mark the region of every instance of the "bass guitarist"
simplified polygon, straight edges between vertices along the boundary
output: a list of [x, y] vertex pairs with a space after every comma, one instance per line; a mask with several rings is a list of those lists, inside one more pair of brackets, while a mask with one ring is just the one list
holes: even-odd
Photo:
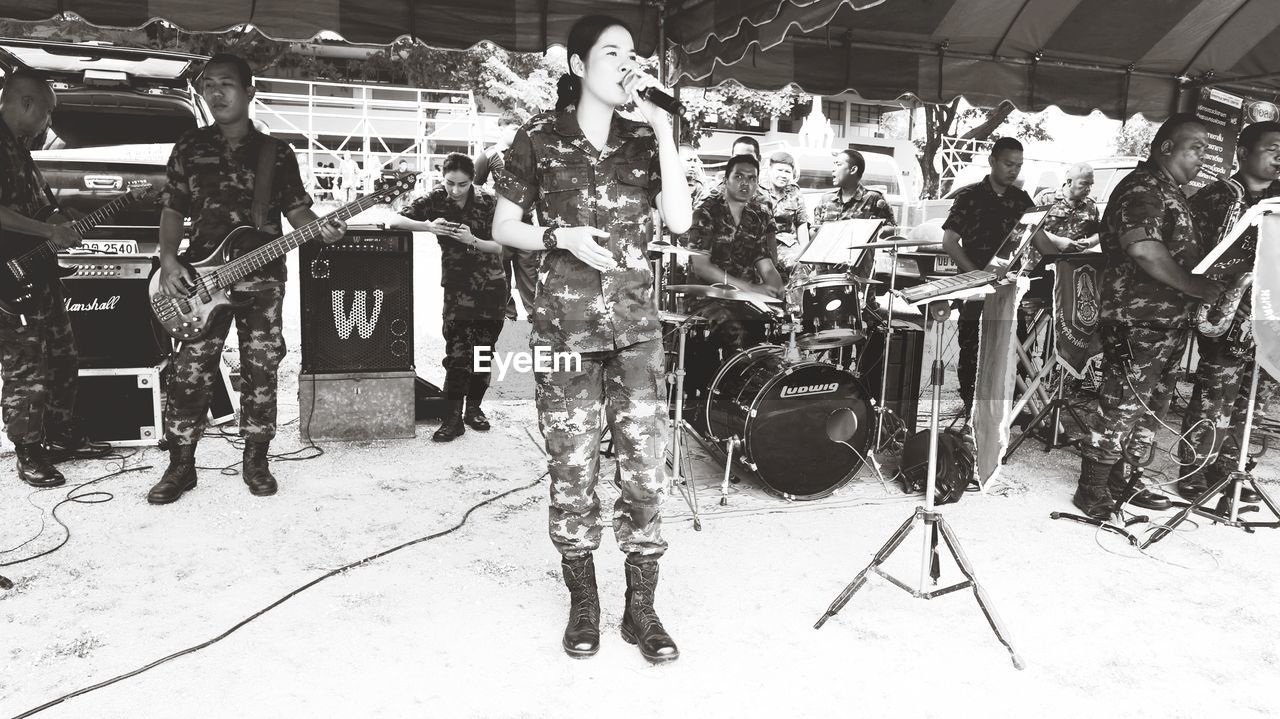
[[[0, 401], [6, 433], [16, 448], [18, 477], [33, 487], [61, 486], [66, 480], [53, 463], [67, 458], [100, 456], [111, 449], [102, 443], [91, 443], [75, 426], [73, 417], [78, 369], [76, 349], [60, 283], [55, 281], [39, 286], [31, 312], [21, 316], [0, 313], [0, 374], [4, 383]], [[47, 239], [62, 249], [80, 245], [81, 237], [55, 214], [48, 223], [34, 219], [49, 205], [53, 195], [37, 170], [29, 151], [33, 142], [47, 130], [57, 98], [47, 82], [30, 75], [15, 73], [8, 77], [0, 97], [0, 189], [0, 230]], [[3, 255], [8, 258], [16, 241], [3, 236]]]
[[[251, 68], [243, 59], [231, 54], [216, 54], [207, 63], [197, 85], [215, 120], [213, 125], [186, 132], [176, 144], [168, 162], [160, 225], [160, 292], [174, 298], [189, 296], [195, 288], [192, 273], [177, 257], [185, 217], [192, 217], [188, 259], [203, 260], [235, 227], [253, 224], [272, 237], [282, 234], [281, 213], [296, 227], [316, 221], [292, 148], [255, 130], [249, 120], [249, 104], [255, 93]], [[268, 449], [276, 429], [277, 369], [286, 351], [282, 330], [285, 265], [282, 257], [245, 278], [233, 288], [232, 299], [242, 304], [218, 316], [209, 333], [197, 340], [184, 342], [174, 355], [167, 393], [165, 436], [170, 454], [169, 466], [146, 498], [153, 504], [171, 504], [196, 485], [195, 448], [204, 428], [205, 418], [225, 339], [234, 317], [240, 344], [241, 374], [241, 434], [245, 440], [241, 473], [254, 496], [273, 495], [278, 486], [268, 467]], [[322, 228], [321, 239], [328, 244], [343, 238], [346, 223], [336, 220]], [[256, 194], [256, 178], [265, 172], [270, 185]]]

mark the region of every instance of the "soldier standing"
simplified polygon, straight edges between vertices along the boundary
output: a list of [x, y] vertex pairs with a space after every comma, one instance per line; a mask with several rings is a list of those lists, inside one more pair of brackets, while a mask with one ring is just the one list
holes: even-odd
[[[1184, 417], [1182, 429], [1186, 441], [1178, 444], [1183, 478], [1177, 483], [1177, 492], [1192, 501], [1237, 469], [1249, 399], [1250, 381], [1255, 347], [1251, 331], [1252, 292], [1245, 292], [1231, 325], [1225, 334], [1217, 337], [1198, 336], [1199, 359], [1192, 398]], [[1264, 199], [1280, 196], [1280, 123], [1269, 121], [1250, 124], [1239, 135], [1236, 149], [1240, 170], [1231, 180], [1220, 179], [1202, 188], [1189, 200], [1204, 251], [1209, 251], [1222, 233], [1238, 202], [1242, 211]], [[1273, 395], [1274, 380], [1264, 373], [1260, 378], [1258, 397]], [[1248, 486], [1241, 486], [1241, 500], [1256, 503], [1262, 498]], [[1251, 255], [1242, 272], [1252, 272], [1254, 259]]]
[[[888, 228], [896, 225], [892, 209], [879, 191], [867, 188], [861, 184], [867, 163], [861, 153], [851, 148], [839, 150], [834, 156], [832, 178], [836, 190], [823, 196], [821, 201], [814, 210], [812, 234], [816, 235], [824, 223], [855, 219], [882, 219]], [[853, 269], [855, 276], [869, 279], [873, 272], [874, 252], [868, 251], [859, 266]], [[807, 272], [803, 270], [794, 273], [791, 285], [796, 286], [811, 274], [821, 271], [816, 268]], [[874, 293], [867, 289], [867, 305], [874, 306]], [[850, 354], [845, 350], [843, 356], [847, 360]], [[884, 231], [881, 236], [892, 233]]]
[[[614, 18], [588, 15], [572, 26], [566, 43], [569, 71], [559, 79], [556, 111], [535, 116], [517, 134], [497, 181], [498, 201], [494, 225], [494, 239], [520, 250], [543, 250], [530, 345], [577, 353], [580, 365], [537, 374], [537, 402], [551, 474], [550, 536], [562, 556], [562, 571], [571, 596], [571, 611], [561, 646], [573, 657], [591, 656], [599, 650], [599, 608], [592, 555], [601, 539], [600, 504], [596, 492], [601, 419], [604, 415], [614, 440], [621, 493], [612, 511], [614, 532], [626, 559], [627, 594], [621, 632], [651, 663], [675, 660], [679, 652], [653, 610], [659, 559], [667, 545], [660, 533], [660, 505], [667, 489], [663, 463], [668, 418], [664, 391], [664, 360], [651, 269], [645, 254], [653, 231], [651, 207], [660, 209], [669, 229], [677, 235], [690, 227], [690, 201], [669, 116], [639, 93], [659, 84], [637, 67], [630, 29]], [[623, 119], [616, 110], [633, 101], [648, 124]], [[525, 211], [536, 204], [545, 229], [521, 222]]]
[[769, 198], [776, 229], [776, 236], [778, 247], [776, 268], [785, 286], [798, 263], [798, 259], [804, 248], [808, 245], [809, 213], [800, 194], [800, 189], [796, 181], [795, 158], [789, 153], [778, 151], [769, 157], [769, 186], [764, 189]]
[[[76, 348], [60, 282], [53, 281], [37, 288], [34, 309], [23, 317], [0, 312], [0, 369], [3, 379], [2, 411], [7, 437], [14, 443], [18, 476], [32, 487], [62, 486], [66, 479], [53, 463], [67, 458], [100, 456], [111, 449], [102, 443], [92, 443], [78, 430], [73, 419], [78, 369]], [[0, 197], [0, 224], [5, 231], [45, 238], [61, 249], [80, 245], [81, 237], [56, 214], [44, 222], [34, 219], [50, 202], [53, 194], [39, 173], [29, 152], [32, 142], [48, 128], [57, 97], [47, 83], [30, 75], [12, 74], [0, 94]], [[7, 245], [3, 248], [7, 257], [15, 254]]]
[[478, 431], [489, 431], [490, 424], [480, 407], [490, 382], [490, 372], [474, 372], [475, 348], [493, 349], [504, 324], [506, 303], [510, 296], [503, 260], [503, 247], [490, 238], [495, 205], [494, 198], [473, 185], [475, 171], [472, 159], [460, 153], [450, 153], [442, 163], [443, 186], [418, 199], [391, 222], [391, 226], [435, 233], [441, 246], [443, 300], [443, 334], [446, 348], [444, 393], [450, 406], [449, 413], [433, 436], [434, 441], [450, 441], [465, 433], [464, 424]]
[[[286, 143], [258, 132], [249, 122], [249, 103], [255, 93], [251, 68], [242, 58], [226, 53], [211, 57], [197, 83], [212, 112], [215, 124], [186, 132], [175, 145], [168, 162], [160, 225], [160, 292], [174, 298], [192, 295], [194, 277], [177, 255], [185, 217], [192, 217], [191, 235], [185, 260], [198, 261], [208, 256], [234, 227], [262, 222], [257, 229], [274, 237], [282, 234], [281, 213], [295, 228], [317, 220], [302, 182], [296, 158]], [[170, 455], [169, 465], [146, 499], [153, 504], [171, 504], [196, 485], [195, 449], [204, 429], [206, 413], [225, 341], [234, 317], [240, 344], [241, 374], [241, 434], [245, 439], [241, 476], [254, 496], [274, 495], [278, 486], [268, 467], [268, 449], [276, 430], [277, 369], [286, 351], [282, 330], [285, 265], [283, 256], [246, 277], [232, 289], [232, 299], [245, 304], [221, 315], [204, 338], [183, 343], [172, 358], [164, 431]], [[273, 154], [268, 210], [262, 219], [254, 218], [256, 175], [263, 153]], [[342, 238], [346, 224], [335, 219], [321, 227], [321, 239], [329, 244]]]
[[1198, 300], [1215, 301], [1223, 289], [1216, 283], [1189, 273], [1202, 256], [1193, 216], [1181, 187], [1197, 175], [1208, 147], [1206, 126], [1191, 113], [1173, 114], [1154, 134], [1150, 156], [1115, 187], [1102, 219], [1101, 245], [1108, 262], [1100, 281], [1101, 336], [1104, 349], [1097, 424], [1082, 452], [1082, 469], [1073, 503], [1091, 518], [1104, 519], [1111, 515], [1118, 501], [1153, 509], [1169, 508], [1169, 499], [1139, 486], [1131, 497], [1119, 496], [1127, 484], [1123, 457], [1142, 458], [1150, 451], [1157, 419], [1167, 408], [1180, 373], [1180, 361], [1189, 337], [1189, 322]]
[[[993, 144], [989, 158], [991, 172], [981, 181], [958, 190], [944, 226], [943, 247], [962, 272], [977, 270], [986, 265], [1026, 210], [1034, 205], [1025, 191], [1015, 185], [1022, 167], [1023, 151], [1021, 143], [1012, 138], [1000, 138]], [[958, 327], [959, 354], [957, 366], [957, 379], [966, 417], [972, 414], [977, 374], [977, 363], [983, 302], [970, 300], [961, 303]]]

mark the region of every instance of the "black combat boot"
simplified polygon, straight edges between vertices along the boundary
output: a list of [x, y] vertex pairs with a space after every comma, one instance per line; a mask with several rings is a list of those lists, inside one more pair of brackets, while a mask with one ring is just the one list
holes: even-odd
[[449, 400], [449, 413], [443, 419], [440, 427], [433, 435], [432, 440], [438, 442], [446, 442], [451, 441], [461, 436], [465, 433], [463, 414], [463, 400]]
[[194, 462], [195, 444], [182, 445], [170, 439], [170, 462], [160, 481], [152, 487], [147, 496], [147, 502], [158, 505], [176, 502], [185, 492], [197, 486], [197, 475]]
[[573, 559], [562, 558], [562, 573], [570, 594], [570, 608], [568, 622], [563, 636], [562, 645], [567, 654], [578, 659], [595, 655], [599, 649], [599, 626], [601, 609], [598, 595], [593, 558], [590, 553], [582, 557]]
[[[1262, 495], [1250, 487], [1247, 483], [1237, 480], [1240, 485], [1240, 494], [1239, 501], [1243, 503], [1256, 504], [1262, 502]], [[1229, 493], [1233, 492], [1234, 488], [1233, 484], [1228, 484], [1224, 491]]]
[[94, 441], [77, 428], [59, 432], [49, 432], [43, 444], [52, 462], [56, 463], [74, 459], [97, 459], [111, 454], [113, 449], [108, 443]]
[[45, 449], [41, 443], [28, 443], [15, 445], [16, 463], [19, 477], [30, 486], [41, 488], [55, 487], [65, 484], [65, 477], [52, 463]]
[[1195, 470], [1199, 463], [1190, 465], [1180, 464], [1179, 476], [1184, 476], [1185, 478], [1177, 482], [1176, 487], [1178, 494], [1187, 500], [1193, 502], [1208, 490], [1210, 485], [1204, 469]]
[[655, 593], [658, 580], [658, 562], [656, 558], [630, 554], [625, 563], [627, 585], [626, 594], [626, 607], [621, 626], [621, 633], [624, 640], [632, 644], [637, 644], [643, 657], [654, 664], [678, 659], [679, 652], [673, 640], [665, 630], [654, 609]]
[[491, 427], [490, 423], [481, 409], [481, 405], [489, 384], [489, 375], [485, 373], [473, 373], [470, 378], [466, 402], [466, 409], [464, 415], [464, 421], [466, 425], [477, 431], [488, 431]]
[[269, 441], [247, 441], [243, 452], [242, 465], [242, 479], [249, 488], [252, 494], [256, 496], [267, 496], [274, 495], [277, 491], [277, 483], [268, 466]]
[[1114, 512], [1115, 503], [1108, 489], [1110, 475], [1114, 465], [1101, 463], [1082, 456], [1082, 467], [1077, 489], [1073, 497], [1073, 504], [1092, 519], [1105, 520]]
[[1113, 465], [1109, 476], [1108, 487], [1109, 493], [1116, 503], [1128, 503], [1141, 508], [1162, 511], [1172, 508], [1172, 503], [1168, 497], [1147, 489], [1145, 483], [1139, 478], [1135, 483], [1132, 490], [1126, 493], [1129, 481], [1129, 468], [1125, 462], [1121, 461]]

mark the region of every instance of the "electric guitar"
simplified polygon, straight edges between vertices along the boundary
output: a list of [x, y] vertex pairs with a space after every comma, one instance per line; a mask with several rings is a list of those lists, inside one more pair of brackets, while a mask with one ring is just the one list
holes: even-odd
[[160, 293], [161, 270], [157, 267], [150, 276], [149, 287], [152, 312], [163, 329], [174, 338], [181, 341], [194, 341], [206, 335], [218, 317], [229, 308], [244, 305], [231, 300], [231, 289], [240, 280], [305, 243], [320, 236], [322, 226], [334, 219], [346, 220], [378, 204], [387, 203], [414, 188], [417, 172], [404, 172], [376, 183], [377, 190], [287, 234], [260, 244], [253, 249], [239, 255], [239, 248], [257, 245], [268, 236], [252, 226], [242, 226], [232, 230], [206, 259], [194, 263], [182, 261], [183, 265], [195, 276], [194, 287], [186, 297], [174, 298]]
[[[0, 311], [12, 315], [25, 315], [33, 310], [37, 292], [44, 285], [75, 273], [76, 269], [63, 267], [57, 261], [58, 247], [51, 241], [37, 236], [14, 232], [5, 232], [0, 248]], [[158, 191], [153, 185], [147, 184], [133, 188], [79, 220], [69, 224], [81, 236], [129, 205], [154, 196]], [[49, 204], [32, 218], [43, 222], [59, 208]]]

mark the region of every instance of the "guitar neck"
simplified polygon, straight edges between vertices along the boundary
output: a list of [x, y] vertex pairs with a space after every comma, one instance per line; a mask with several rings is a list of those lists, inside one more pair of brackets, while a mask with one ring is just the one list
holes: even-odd
[[305, 243], [320, 236], [322, 226], [335, 219], [345, 221], [386, 200], [381, 194], [374, 194], [359, 199], [341, 207], [331, 213], [267, 243], [227, 263], [216, 270], [216, 284], [220, 287], [228, 287]]
[[[105, 204], [95, 211], [84, 217], [71, 223], [71, 227], [77, 234], [82, 236], [132, 202], [136, 199], [133, 193], [129, 192]], [[19, 262], [35, 259], [45, 260], [55, 258], [59, 249], [52, 240], [48, 240], [18, 258]]]

